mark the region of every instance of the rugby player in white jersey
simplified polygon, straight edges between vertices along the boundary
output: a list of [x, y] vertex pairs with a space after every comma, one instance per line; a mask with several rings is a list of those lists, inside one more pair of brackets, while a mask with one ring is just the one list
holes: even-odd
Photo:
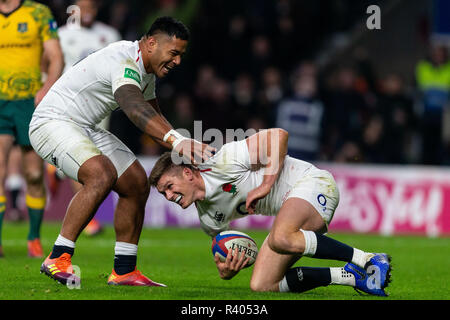
[[[155, 165], [149, 177], [149, 183], [168, 199], [186, 208], [195, 203], [203, 230], [212, 237], [220, 232], [228, 229], [231, 221], [252, 214], [275, 215], [275, 219], [269, 234], [261, 246], [255, 263], [250, 286], [255, 291], [303, 292], [321, 286], [333, 284], [348, 285], [370, 294], [386, 296], [385, 290], [390, 280], [390, 259], [386, 254], [370, 253], [349, 246], [324, 235], [332, 218], [339, 201], [339, 194], [336, 183], [329, 172], [319, 169], [310, 163], [286, 156], [288, 137], [288, 133], [281, 129], [268, 129], [243, 140], [226, 144], [210, 159], [197, 167], [181, 163], [169, 152], [162, 155]], [[224, 263], [216, 255], [215, 260], [221, 278], [230, 279], [246, 266], [248, 259], [236, 252], [232, 256], [231, 249]], [[291, 267], [302, 255], [320, 259], [329, 259], [348, 262], [343, 268], [333, 268]]]
[[81, 280], [74, 276], [71, 261], [77, 238], [111, 190], [117, 192], [119, 198], [114, 215], [114, 225], [116, 236], [114, 267], [108, 281], [108, 285], [161, 286], [140, 273], [136, 266], [137, 247], [143, 223], [146, 203], [150, 188], [145, 171], [133, 153], [117, 138], [109, 132], [96, 126], [114, 110], [120, 107], [135, 125], [162, 145], [182, 154], [193, 161], [208, 159], [214, 149], [197, 141], [185, 138], [172, 128], [161, 112], [155, 96], [155, 77], [163, 77], [179, 64], [188, 42], [189, 32], [182, 23], [170, 17], [161, 17], [154, 22], [146, 35], [138, 41], [118, 41], [90, 55], [68, 70], [52, 87], [34, 112], [29, 131], [32, 146], [42, 158], [63, 171], [65, 175], [81, 183], [83, 187], [75, 195], [68, 206], [60, 233], [50, 254], [41, 266], [41, 272], [64, 284], [69, 280], [76, 282]]
[[[58, 29], [58, 34], [64, 57], [65, 66], [64, 73], [76, 63], [90, 54], [114, 42], [121, 40], [121, 34], [113, 27], [96, 20], [98, 12], [98, 1], [92, 0], [76, 0], [72, 2], [75, 6], [68, 8], [76, 8], [72, 16], [73, 20], [69, 20], [68, 23]], [[54, 193], [60, 185], [61, 179], [61, 171], [56, 171], [55, 167], [49, 164], [47, 169], [49, 184], [49, 189]], [[87, 235], [98, 235], [102, 230], [101, 224], [94, 216], [84, 230]], [[81, 184], [74, 180], [70, 179], [72, 190], [74, 194], [81, 188]], [[102, 120], [98, 125], [102, 128], [108, 130], [110, 115]]]

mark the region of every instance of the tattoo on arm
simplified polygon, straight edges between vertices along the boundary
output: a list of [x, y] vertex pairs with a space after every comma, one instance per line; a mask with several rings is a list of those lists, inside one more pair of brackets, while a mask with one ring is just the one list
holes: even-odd
[[158, 113], [161, 115], [162, 115], [162, 113], [157, 100], [155, 97], [155, 99], [147, 100], [152, 106], [156, 111]]
[[129, 84], [121, 86], [117, 89], [114, 95], [115, 100], [117, 101], [120, 107], [134, 124], [140, 129], [145, 132], [148, 122], [153, 118], [160, 115], [153, 107], [150, 103], [145, 100], [143, 95], [139, 88], [134, 85]]

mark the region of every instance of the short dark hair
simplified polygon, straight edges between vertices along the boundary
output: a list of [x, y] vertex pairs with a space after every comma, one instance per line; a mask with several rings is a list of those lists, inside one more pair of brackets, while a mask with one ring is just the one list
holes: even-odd
[[178, 165], [174, 163], [172, 159], [173, 153], [169, 151], [162, 154], [161, 156], [156, 162], [148, 178], [150, 186], [156, 187], [163, 174], [172, 170], [186, 167], [192, 170], [197, 170], [193, 165], [182, 163]]
[[156, 19], [146, 34], [146, 38], [147, 37], [154, 35], [158, 33], [164, 33], [171, 37], [175, 36], [177, 38], [183, 40], [189, 40], [190, 33], [187, 27], [181, 22], [172, 17], [168, 16], [164, 16]]

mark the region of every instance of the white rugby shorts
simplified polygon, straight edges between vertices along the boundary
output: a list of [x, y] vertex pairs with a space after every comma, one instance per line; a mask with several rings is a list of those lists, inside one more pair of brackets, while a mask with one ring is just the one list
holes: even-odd
[[332, 219], [339, 202], [339, 191], [332, 174], [325, 170], [315, 169], [309, 172], [295, 183], [295, 184], [285, 197], [284, 201], [290, 198], [300, 198], [309, 202], [317, 211], [321, 215], [328, 228], [328, 226]]
[[96, 128], [86, 127], [81, 127], [75, 123], [63, 120], [50, 119], [47, 121], [40, 121], [39, 124], [31, 125], [29, 131], [31, 144], [35, 151], [47, 162], [53, 165], [63, 172], [67, 176], [78, 181], [78, 171], [85, 161], [97, 155], [103, 154], [109, 158], [116, 168], [118, 177], [120, 177], [132, 163], [136, 160], [136, 156], [126, 145], [110, 132], [97, 126]]

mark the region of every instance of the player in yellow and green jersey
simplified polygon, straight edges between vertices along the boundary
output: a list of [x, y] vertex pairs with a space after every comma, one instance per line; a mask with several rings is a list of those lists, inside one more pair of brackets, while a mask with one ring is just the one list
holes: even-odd
[[[30, 224], [30, 230], [28, 236], [28, 254], [33, 257], [43, 257], [40, 241], [40, 229], [46, 202], [46, 198], [43, 174], [43, 161], [34, 151], [30, 144], [28, 133], [29, 123], [35, 108], [53, 84], [61, 75], [64, 65], [62, 51], [58, 40], [56, 23], [49, 8], [42, 4], [28, 0], [0, 0], [0, 148], [0, 256], [4, 255], [1, 243], [1, 229], [6, 207], [5, 181], [8, 155], [15, 142], [22, 149], [23, 174], [27, 185], [26, 204], [28, 209]], [[42, 84], [40, 68], [41, 59], [44, 52], [50, 62], [47, 71], [47, 79]]]

